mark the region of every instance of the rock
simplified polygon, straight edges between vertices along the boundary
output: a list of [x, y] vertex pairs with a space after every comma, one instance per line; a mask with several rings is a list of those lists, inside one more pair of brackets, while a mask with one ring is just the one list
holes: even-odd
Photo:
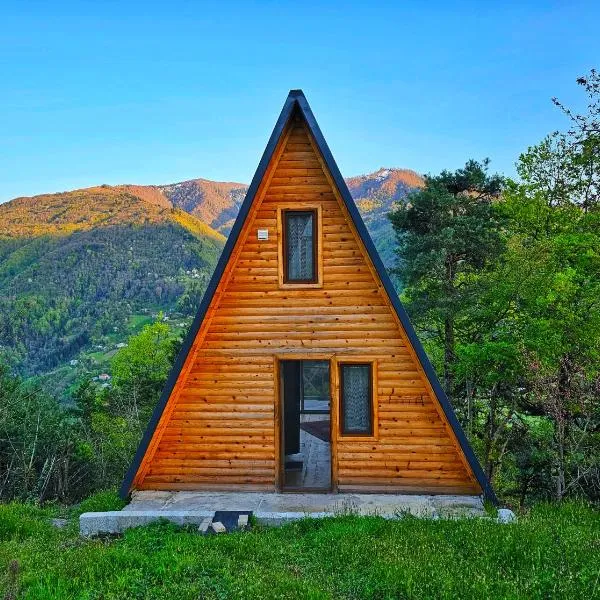
[[226, 528], [225, 527], [221, 522], [217, 521], [212, 523], [212, 528], [215, 533], [222, 533], [226, 532]]
[[67, 526], [69, 522], [67, 519], [59, 518], [52, 518], [50, 521], [52, 526], [61, 529]]
[[514, 523], [517, 521], [517, 517], [513, 511], [509, 509], [504, 508], [502, 509], [498, 509], [498, 513], [497, 518], [498, 522], [503, 524]]
[[204, 519], [198, 528], [198, 532], [202, 534], [206, 534], [212, 522], [212, 519], [213, 518], [209, 517]]
[[239, 515], [238, 520], [238, 527], [241, 529], [245, 529], [248, 525], [248, 515]]

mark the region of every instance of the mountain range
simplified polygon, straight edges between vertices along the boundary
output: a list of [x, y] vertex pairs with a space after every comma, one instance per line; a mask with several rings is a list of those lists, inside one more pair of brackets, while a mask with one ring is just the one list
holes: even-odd
[[[183, 333], [196, 309], [247, 190], [247, 184], [195, 179], [167, 185], [105, 185], [59, 193], [17, 198], [0, 205], [0, 360], [27, 377], [57, 373], [62, 392], [74, 381], [73, 372], [83, 368], [89, 372], [103, 367], [115, 346], [162, 311]], [[396, 202], [401, 202], [411, 190], [423, 185], [423, 177], [410, 170], [382, 168], [371, 174], [346, 179], [347, 184], [384, 261], [389, 267], [393, 262], [394, 235], [386, 215]], [[65, 366], [72, 363], [78, 366], [70, 370]]]

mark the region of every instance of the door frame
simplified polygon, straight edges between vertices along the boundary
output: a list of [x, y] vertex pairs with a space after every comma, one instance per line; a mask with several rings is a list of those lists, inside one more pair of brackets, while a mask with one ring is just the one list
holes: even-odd
[[[274, 434], [276, 463], [275, 468], [275, 488], [277, 492], [284, 493], [312, 492], [325, 493], [337, 492], [337, 435], [338, 407], [336, 389], [337, 380], [335, 371], [337, 367], [334, 354], [326, 353], [287, 353], [274, 355], [274, 389], [275, 393], [274, 402]], [[330, 488], [314, 489], [284, 490], [284, 474], [285, 462], [283, 438], [284, 432], [284, 409], [281, 367], [280, 363], [286, 360], [321, 360], [329, 362], [330, 423], [330, 447], [331, 461]]]

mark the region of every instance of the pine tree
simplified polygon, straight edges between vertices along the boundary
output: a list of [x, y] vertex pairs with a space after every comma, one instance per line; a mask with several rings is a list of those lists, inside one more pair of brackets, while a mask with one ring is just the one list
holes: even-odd
[[444, 351], [443, 365], [445, 391], [452, 400], [454, 392], [453, 368], [455, 361], [456, 331], [462, 316], [474, 300], [473, 275], [494, 261], [501, 253], [503, 247], [498, 216], [494, 204], [504, 186], [501, 176], [488, 174], [488, 159], [481, 163], [470, 159], [464, 167], [454, 172], [444, 170], [440, 175], [426, 177], [425, 187], [410, 195], [406, 202], [389, 215], [398, 241], [396, 274], [404, 287], [409, 313], [418, 326], [427, 323], [430, 335], [438, 336]]

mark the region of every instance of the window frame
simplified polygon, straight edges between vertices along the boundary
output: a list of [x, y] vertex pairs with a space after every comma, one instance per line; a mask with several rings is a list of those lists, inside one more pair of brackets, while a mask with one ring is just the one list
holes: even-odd
[[[375, 380], [374, 363], [371, 361], [357, 360], [339, 361], [338, 366], [339, 390], [339, 433], [341, 437], [348, 438], [356, 437], [361, 439], [368, 438], [373, 438], [376, 436], [375, 389]], [[368, 386], [369, 392], [369, 406], [370, 410], [369, 415], [370, 420], [369, 423], [370, 426], [369, 431], [360, 432], [354, 431], [346, 431], [344, 424], [344, 368], [348, 366], [359, 366], [368, 367], [369, 371], [369, 382]]]
[[[286, 284], [315, 284], [318, 280], [318, 268], [317, 264], [318, 242], [318, 217], [316, 209], [292, 209], [288, 208], [282, 210], [282, 222], [283, 226], [282, 231], [283, 257], [283, 282]], [[311, 215], [312, 221], [312, 267], [313, 277], [310, 279], [290, 279], [289, 274], [289, 253], [287, 245], [288, 218], [295, 215]]]
[[[280, 204], [277, 209], [278, 243], [278, 281], [280, 289], [323, 288], [322, 232], [322, 210], [320, 204], [294, 202]], [[313, 280], [289, 280], [287, 275], [288, 271], [287, 259], [286, 236], [287, 225], [286, 214], [291, 213], [313, 213]]]

